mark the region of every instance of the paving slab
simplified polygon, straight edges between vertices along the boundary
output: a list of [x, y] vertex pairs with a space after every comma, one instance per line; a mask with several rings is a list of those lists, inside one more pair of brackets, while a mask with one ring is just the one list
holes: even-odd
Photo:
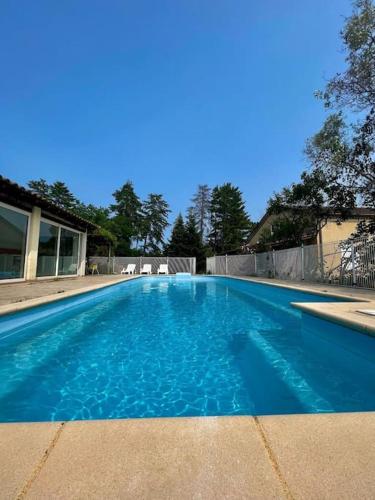
[[0, 315], [2, 315], [22, 310], [71, 297], [84, 293], [101, 289], [131, 279], [137, 278], [137, 276], [119, 275], [100, 275], [98, 276], [88, 276], [75, 278], [44, 281], [37, 281], [8, 284], [0, 284]]
[[296, 499], [375, 499], [375, 412], [363, 413], [296, 415], [258, 418], [281, 472], [287, 483], [292, 495]]
[[20, 424], [0, 424], [0, 499], [14, 499], [31, 478], [41, 462], [54, 439], [61, 425], [57, 423], [30, 423]]
[[252, 417], [206, 417], [202, 418], [178, 418], [72, 422], [66, 424], [59, 440], [46, 463], [28, 492], [27, 498], [83, 498], [180, 499], [218, 499], [285, 498], [282, 486], [273, 468], [257, 428]]

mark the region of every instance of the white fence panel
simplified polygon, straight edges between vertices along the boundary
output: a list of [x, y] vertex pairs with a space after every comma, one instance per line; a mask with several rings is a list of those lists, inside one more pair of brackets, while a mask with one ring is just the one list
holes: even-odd
[[274, 273], [274, 269], [272, 252], [265, 252], [257, 254], [256, 255], [256, 276], [267, 277], [273, 277]]
[[227, 256], [227, 274], [232, 275], [255, 275], [255, 254], [250, 254], [248, 255], [233, 255]]
[[285, 280], [330, 283], [331, 284], [375, 288], [375, 239], [365, 239], [349, 240], [316, 245], [303, 246], [282, 250], [265, 252], [256, 254], [242, 255], [217, 256], [207, 259], [207, 272], [214, 274], [244, 275], [283, 279]]
[[196, 269], [196, 261], [195, 257], [103, 257], [95, 256], [89, 258], [89, 263], [98, 265], [99, 274], [119, 274], [122, 270], [127, 268], [128, 264], [136, 264], [135, 274], [139, 274], [145, 263], [146, 264], [151, 264], [152, 274], [156, 274], [161, 264], [167, 264], [168, 268], [169, 274], [174, 274], [180, 272], [188, 272], [195, 275]]
[[275, 251], [273, 257], [275, 262], [274, 263], [275, 277], [280, 279], [291, 280], [300, 280], [303, 278], [302, 273], [302, 251], [301, 247], [294, 248], [285, 250]]
[[216, 274], [216, 257], [210, 257], [206, 259], [206, 273], [209, 274]]

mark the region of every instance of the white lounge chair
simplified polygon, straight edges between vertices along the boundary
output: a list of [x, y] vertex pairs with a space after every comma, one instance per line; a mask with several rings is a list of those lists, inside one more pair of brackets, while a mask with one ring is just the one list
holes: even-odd
[[140, 274], [147, 274], [151, 275], [152, 273], [152, 265], [150, 264], [144, 264], [140, 272]]
[[168, 269], [168, 264], [160, 264], [160, 265], [157, 272], [159, 274], [169, 274]]
[[125, 267], [122, 269], [121, 274], [135, 274], [136, 264], [134, 264], [132, 263], [127, 265], [126, 270]]

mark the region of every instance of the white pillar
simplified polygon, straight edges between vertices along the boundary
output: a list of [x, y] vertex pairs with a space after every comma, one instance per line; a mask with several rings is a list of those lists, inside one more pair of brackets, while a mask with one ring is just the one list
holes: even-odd
[[83, 276], [85, 275], [86, 263], [87, 240], [87, 232], [85, 233], [81, 233], [80, 244], [80, 253], [79, 251], [80, 261], [78, 267], [78, 274], [79, 276]]
[[26, 280], [32, 280], [36, 278], [37, 264], [38, 253], [39, 237], [40, 230], [41, 210], [38, 206], [34, 206], [31, 215], [29, 219], [29, 224], [27, 248], [26, 265]]
[[254, 273], [256, 277], [257, 275], [257, 255], [258, 254], [254, 253]]
[[301, 248], [301, 279], [304, 280], [305, 276], [305, 268], [304, 251], [304, 246], [302, 243]]
[[351, 253], [352, 271], [352, 285], [355, 286], [356, 286], [356, 271], [355, 266], [356, 262], [355, 257], [355, 247], [353, 243], [351, 243]]

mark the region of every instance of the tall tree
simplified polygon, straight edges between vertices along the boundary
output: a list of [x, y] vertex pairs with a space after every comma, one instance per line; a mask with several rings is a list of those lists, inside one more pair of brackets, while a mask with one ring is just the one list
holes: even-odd
[[[312, 238], [316, 236], [320, 228], [325, 225], [332, 211], [332, 207], [327, 205], [331, 192], [331, 188], [325, 176], [320, 171], [316, 170], [311, 172], [303, 172], [301, 176], [301, 181], [290, 186], [282, 189], [280, 193], [275, 194], [268, 200], [268, 212], [276, 216], [272, 223], [272, 232], [269, 227], [263, 231], [260, 238], [260, 247], [267, 247], [267, 245], [276, 243], [284, 248], [296, 246], [301, 244], [307, 234]], [[343, 216], [343, 209], [338, 212], [335, 211], [338, 218]]]
[[205, 260], [206, 254], [204, 246], [202, 242], [201, 235], [197, 228], [197, 223], [196, 219], [192, 210], [189, 210], [185, 226], [185, 255], [188, 257], [196, 257], [197, 272], [202, 272], [205, 268]]
[[141, 213], [142, 205], [139, 198], [135, 192], [134, 187], [131, 181], [127, 181], [120, 189], [116, 190], [113, 194], [116, 203], [111, 205], [111, 209], [114, 213], [113, 226], [119, 237], [124, 252], [131, 247], [133, 242], [138, 240], [141, 223]]
[[159, 254], [164, 243], [164, 232], [168, 225], [168, 215], [170, 212], [168, 204], [161, 194], [155, 194], [151, 193], [143, 204], [142, 207], [141, 238], [143, 241], [143, 253], [150, 253]]
[[191, 209], [196, 221], [200, 236], [201, 242], [205, 242], [209, 232], [210, 224], [210, 212], [211, 194], [211, 190], [208, 185], [204, 184], [202, 185], [198, 185], [197, 191], [192, 199], [192, 205]]
[[169, 242], [165, 249], [168, 256], [181, 257], [196, 257], [197, 269], [198, 272], [203, 270], [205, 266], [205, 260], [206, 254], [197, 226], [197, 222], [191, 209], [189, 211], [185, 223], [181, 214], [178, 215], [173, 226]]
[[139, 198], [135, 192], [133, 184], [129, 179], [121, 188], [117, 190], [113, 193], [116, 203], [111, 205], [111, 210], [117, 215], [122, 215], [127, 218], [135, 225], [139, 216], [142, 204]]
[[[346, 21], [341, 34], [346, 55], [346, 69], [329, 80], [324, 91], [317, 93], [324, 101], [326, 107], [337, 111], [328, 116], [321, 129], [307, 141], [305, 153], [311, 167], [310, 171], [302, 174], [300, 182], [285, 189], [273, 199], [270, 207], [273, 211], [280, 204], [288, 205], [295, 201], [306, 208], [300, 213], [302, 217], [309, 213], [312, 218], [317, 221], [322, 218], [326, 207], [332, 208], [339, 218], [343, 219], [350, 213], [349, 209], [359, 204], [366, 207], [375, 208], [375, 165], [374, 161], [375, 147], [375, 6], [372, 0], [356, 0], [352, 14]], [[355, 112], [360, 110], [359, 123], [347, 124], [344, 113], [345, 109]], [[375, 234], [375, 220], [365, 224], [360, 224], [359, 229], [360, 233]], [[279, 225], [288, 233], [293, 225]], [[296, 231], [300, 231], [300, 224], [295, 224]]]
[[45, 179], [41, 178], [38, 180], [30, 180], [28, 183], [29, 188], [35, 193], [47, 199], [50, 199], [50, 192], [51, 188], [50, 186]]
[[54, 203], [63, 208], [74, 211], [78, 203], [77, 198], [73, 194], [65, 183], [60, 181], [55, 181], [50, 187], [50, 196]]
[[341, 36], [346, 54], [346, 61], [347, 65], [345, 71], [337, 74], [329, 81], [324, 91], [317, 92], [318, 96], [324, 99], [326, 107], [349, 107], [354, 110], [362, 110], [374, 107], [375, 99], [375, 6], [373, 0], [357, 0], [353, 2], [353, 14], [346, 20]]
[[177, 217], [174, 223], [171, 233], [170, 239], [166, 248], [166, 253], [170, 256], [178, 257], [179, 256], [185, 256], [185, 238], [186, 234], [184, 221], [181, 212]]
[[211, 222], [210, 245], [215, 253], [224, 253], [238, 250], [245, 242], [252, 224], [246, 211], [241, 191], [230, 183], [226, 183], [221, 186], [217, 186], [213, 189], [210, 208], [211, 218]]
[[76, 198], [65, 183], [60, 181], [56, 181], [52, 184], [48, 184], [43, 178], [38, 180], [32, 180], [28, 182], [28, 185], [32, 191], [38, 194], [51, 201], [57, 205], [68, 210], [74, 211], [80, 202]]
[[[313, 170], [325, 177], [331, 189], [328, 202], [332, 207], [352, 207], [356, 204], [375, 209], [375, 164], [374, 160], [375, 150], [375, 6], [372, 0], [355, 0], [353, 14], [347, 19], [341, 34], [346, 54], [347, 67], [345, 71], [334, 76], [328, 83], [324, 92], [319, 93], [328, 108], [339, 108], [340, 113], [335, 113], [328, 117], [321, 130], [307, 142], [306, 153]], [[354, 111], [361, 111], [359, 123], [346, 125], [343, 113], [344, 108]], [[361, 224], [359, 229], [361, 233], [375, 234], [375, 220], [367, 224]]]

